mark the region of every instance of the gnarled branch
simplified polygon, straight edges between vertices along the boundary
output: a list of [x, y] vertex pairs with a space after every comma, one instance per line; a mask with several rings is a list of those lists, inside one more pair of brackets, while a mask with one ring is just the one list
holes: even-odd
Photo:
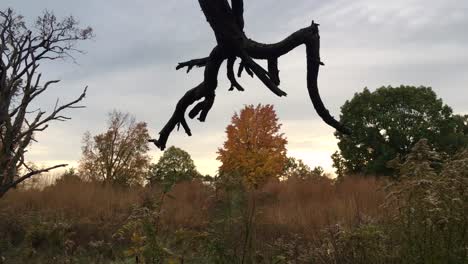
[[[191, 132], [185, 119], [185, 114], [188, 107], [200, 100], [205, 99], [196, 104], [188, 114], [192, 119], [198, 116], [200, 121], [204, 121], [214, 102], [217, 85], [217, 76], [222, 62], [227, 59], [227, 75], [231, 85], [230, 90], [236, 89], [240, 91], [245, 90], [237, 81], [234, 72], [234, 64], [237, 58], [241, 59], [238, 72], [240, 78], [244, 69], [251, 76], [257, 76], [268, 89], [278, 96], [286, 96], [285, 92], [279, 88], [280, 82], [278, 63], [278, 59], [300, 45], [305, 45], [307, 52], [307, 88], [314, 107], [324, 122], [333, 127], [338, 131], [348, 135], [350, 131], [336, 120], [325, 107], [319, 93], [317, 83], [319, 68], [323, 64], [320, 59], [320, 39], [318, 25], [312, 21], [311, 25], [297, 31], [278, 43], [270, 44], [263, 44], [250, 39], [244, 34], [244, 5], [243, 0], [231, 0], [231, 5], [225, 0], [199, 0], [200, 5], [207, 20], [214, 32], [218, 44], [213, 50], [209, 57], [187, 61], [179, 64], [176, 69], [187, 67], [187, 73], [194, 67], [205, 67], [204, 81], [196, 87], [190, 90], [180, 99], [172, 116], [160, 133], [159, 139], [150, 140], [161, 150], [165, 148], [169, 135], [177, 125], [182, 125], [186, 133], [191, 137]], [[254, 59], [268, 60], [268, 71], [254, 61]]]

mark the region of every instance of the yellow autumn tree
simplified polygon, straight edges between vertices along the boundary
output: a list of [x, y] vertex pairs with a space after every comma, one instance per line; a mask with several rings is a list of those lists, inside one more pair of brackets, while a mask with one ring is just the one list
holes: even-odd
[[218, 160], [223, 163], [219, 169], [220, 177], [236, 177], [244, 183], [246, 187], [256, 189], [272, 178], [279, 177], [281, 174], [287, 161], [286, 152], [286, 147], [287, 141], [283, 133], [280, 133], [281, 124], [278, 122], [278, 118], [272, 105], [259, 105], [255, 106], [249, 105], [233, 116], [230, 124], [226, 129], [227, 139], [222, 147], [218, 151]]

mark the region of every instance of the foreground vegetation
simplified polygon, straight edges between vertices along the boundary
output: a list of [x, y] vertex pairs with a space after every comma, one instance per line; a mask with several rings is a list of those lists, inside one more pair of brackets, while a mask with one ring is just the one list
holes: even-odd
[[[59, 263], [67, 261], [82, 263], [106, 263], [110, 261], [134, 263], [135, 259], [184, 259], [186, 263], [235, 263], [242, 252], [245, 228], [246, 199], [241, 192], [221, 192], [199, 181], [185, 182], [176, 185], [166, 196], [158, 189], [136, 188], [128, 189], [70, 180], [61, 182], [43, 190], [23, 190], [13, 191], [0, 201], [1, 214], [0, 229], [2, 234], [0, 251], [6, 263], [17, 263], [37, 259], [37, 263], [48, 263], [52, 257]], [[307, 257], [303, 251], [308, 243], [322, 244], [319, 240], [333, 238], [332, 233], [322, 233], [329, 228], [329, 232], [337, 232], [345, 228], [352, 228], [380, 215], [382, 211], [379, 206], [384, 200], [381, 183], [373, 179], [354, 179], [335, 185], [329, 179], [291, 180], [283, 182], [271, 182], [256, 193], [258, 209], [255, 230], [256, 257], [264, 259], [268, 263], [281, 263], [282, 259]], [[294, 252], [294, 247], [302, 247]]]
[[[0, 11], [0, 263], [468, 263], [468, 116], [454, 114], [429, 87], [383, 87], [371, 93], [367, 88], [343, 106], [340, 125], [323, 106], [314, 82], [317, 72], [308, 70], [308, 89], [319, 114], [340, 131], [335, 134], [339, 140], [340, 151], [332, 156], [338, 180], [330, 180], [321, 167], [311, 169], [301, 161], [287, 156], [287, 139], [272, 105], [246, 106], [234, 115], [226, 129], [227, 139], [218, 151], [218, 159], [222, 163], [215, 177], [203, 176], [196, 169], [189, 153], [172, 146], [165, 151], [158, 163], [151, 164], [148, 141], [165, 150], [168, 136], [177, 124], [190, 135], [191, 131], [183, 118], [186, 106], [184, 102], [161, 132], [158, 140], [150, 140], [146, 122], [138, 122], [129, 114], [116, 111], [110, 113], [107, 131], [93, 136], [85, 133], [78, 172], [70, 170], [48, 187], [34, 188], [34, 177], [67, 165], [62, 163], [48, 168], [38, 168], [25, 157], [38, 132], [44, 132], [52, 121], [66, 121], [70, 118], [62, 115], [62, 110], [80, 108], [86, 89], [74, 100], [61, 106], [58, 103], [48, 114], [41, 110], [32, 110], [36, 98], [59, 80], [52, 80], [41, 84], [40, 62], [72, 57], [76, 43], [94, 37], [90, 27], [80, 28], [72, 16], [59, 21], [52, 13], [46, 12], [36, 20], [36, 30], [30, 32], [21, 16], [10, 10]], [[203, 120], [211, 109], [214, 93], [202, 85], [194, 89], [204, 90], [193, 99], [189, 91], [184, 100], [199, 99], [205, 97], [188, 115]], [[260, 78], [281, 96], [276, 57], [269, 61], [269, 77], [260, 71]], [[228, 73], [233, 87], [242, 91], [232, 75], [233, 59], [229, 58]], [[248, 61], [240, 67], [259, 75], [258, 67]], [[308, 56], [308, 64], [317, 65], [321, 61]], [[195, 62], [182, 63], [178, 68], [189, 66], [189, 71]], [[316, 23], [304, 30], [317, 29]]]
[[422, 141], [415, 146], [412, 153], [403, 161], [393, 161], [394, 166], [401, 174], [400, 180], [388, 182], [369, 177], [347, 177], [339, 183], [324, 177], [311, 177], [304, 179], [293, 177], [284, 181], [271, 181], [254, 192], [233, 188], [216, 188], [216, 184], [195, 180], [178, 183], [167, 194], [156, 186], [149, 188], [138, 187], [124, 188], [82, 181], [70, 175], [42, 190], [33, 189], [11, 191], [0, 203], [0, 250], [3, 263], [467, 263], [468, 259], [468, 192], [468, 153], [464, 152], [444, 161]]

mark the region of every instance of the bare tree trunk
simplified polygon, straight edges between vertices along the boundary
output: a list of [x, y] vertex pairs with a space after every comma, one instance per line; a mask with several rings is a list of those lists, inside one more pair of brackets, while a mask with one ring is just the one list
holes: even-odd
[[10, 9], [0, 12], [0, 198], [4, 195], [7, 191], [35, 175], [65, 166], [64, 164], [42, 169], [32, 169], [25, 161], [25, 154], [34, 138], [35, 134], [46, 130], [52, 121], [65, 121], [71, 119], [61, 114], [65, 109], [80, 108], [77, 104], [85, 98], [86, 88], [78, 98], [68, 103], [60, 104], [58, 100], [50, 113], [37, 109], [30, 109], [35, 99], [46, 91], [50, 86], [60, 81], [54, 80], [43, 82], [41, 78], [42, 74], [38, 70], [41, 62], [70, 57], [72, 52], [77, 51], [74, 46], [76, 41], [88, 39], [92, 36], [92, 28], [77, 29], [77, 22], [71, 17], [58, 21], [53, 14], [46, 12], [37, 20], [35, 25], [37, 30], [33, 32], [26, 27], [22, 16], [17, 15]]

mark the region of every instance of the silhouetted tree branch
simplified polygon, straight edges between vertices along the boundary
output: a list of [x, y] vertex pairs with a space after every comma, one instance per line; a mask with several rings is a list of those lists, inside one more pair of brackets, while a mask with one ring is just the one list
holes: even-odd
[[72, 16], [59, 21], [52, 13], [46, 12], [36, 20], [34, 31], [27, 29], [22, 16], [16, 14], [10, 9], [0, 12], [0, 197], [13, 187], [35, 175], [65, 166], [59, 165], [40, 170], [33, 170], [26, 165], [24, 156], [27, 151], [27, 147], [34, 141], [34, 135], [47, 129], [51, 121], [65, 121], [71, 119], [62, 113], [68, 109], [81, 108], [78, 104], [85, 98], [87, 88], [75, 99], [67, 103], [60, 104], [58, 99], [53, 109], [49, 113], [40, 109], [30, 109], [35, 100], [53, 85], [58, 84], [59, 80], [42, 81], [42, 74], [38, 71], [41, 62], [69, 58], [73, 59], [72, 54], [80, 51], [75, 48], [76, 41], [89, 39], [93, 35], [90, 27], [82, 29], [78, 27], [78, 23]]
[[[241, 60], [238, 71], [238, 77], [240, 77], [244, 69], [249, 75], [258, 77], [266, 87], [279, 97], [286, 96], [285, 92], [278, 87], [280, 83], [278, 64], [278, 58], [288, 53], [295, 48], [301, 45], [306, 45], [307, 71], [307, 85], [310, 97], [315, 109], [324, 122], [333, 127], [338, 131], [344, 134], [350, 134], [349, 130], [332, 117], [324, 105], [319, 94], [317, 82], [319, 71], [319, 66], [324, 64], [320, 61], [320, 39], [318, 25], [312, 21], [310, 26], [299, 30], [280, 42], [272, 44], [265, 44], [249, 39], [244, 32], [244, 7], [243, 0], [231, 0], [231, 6], [227, 0], [198, 0], [202, 10], [216, 37], [217, 45], [212, 51], [209, 57], [187, 61], [179, 64], [176, 69], [187, 67], [187, 73], [194, 67], [205, 67], [204, 80], [201, 84], [190, 90], [180, 99], [172, 116], [160, 133], [159, 139], [150, 140], [160, 149], [164, 151], [169, 136], [175, 127], [182, 125], [186, 133], [191, 137], [191, 132], [184, 115], [188, 108], [197, 101], [202, 100], [193, 107], [189, 114], [192, 119], [198, 116], [200, 121], [205, 121], [208, 113], [213, 105], [215, 97], [215, 92], [218, 83], [217, 78], [221, 64], [227, 59], [227, 72], [228, 78], [231, 83], [230, 91], [234, 90], [243, 91], [244, 89], [237, 81], [234, 72], [234, 64], [237, 58]], [[256, 59], [268, 61], [268, 71], [254, 61]]]
[[58, 168], [62, 168], [68, 166], [68, 164], [59, 164], [61, 165], [57, 165], [43, 169], [36, 170], [32, 170], [18, 178], [11, 182], [3, 186], [0, 186], [0, 197], [7, 191], [12, 188], [14, 188], [19, 184], [32, 177], [39, 174], [51, 171]]

